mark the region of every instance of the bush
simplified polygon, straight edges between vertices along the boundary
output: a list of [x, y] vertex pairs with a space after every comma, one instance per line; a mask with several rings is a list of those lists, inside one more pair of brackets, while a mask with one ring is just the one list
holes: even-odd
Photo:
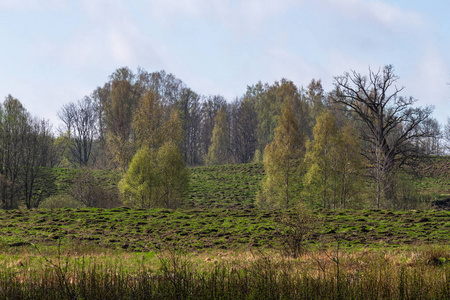
[[75, 178], [75, 181], [70, 191], [70, 195], [77, 201], [83, 203], [87, 207], [112, 208], [117, 207], [122, 205], [121, 201], [119, 199], [118, 190], [108, 189], [100, 184], [99, 180], [95, 177], [92, 170], [86, 169], [82, 169]]
[[306, 252], [308, 239], [314, 232], [318, 225], [318, 217], [308, 208], [303, 204], [297, 204], [289, 213], [288, 211], [279, 219], [277, 221], [279, 225], [279, 236], [281, 240], [282, 251], [284, 255], [296, 258], [302, 255]]
[[421, 194], [419, 190], [415, 184], [412, 176], [403, 172], [400, 172], [391, 178], [392, 190], [391, 196], [387, 199], [388, 203], [387, 204], [388, 208], [400, 210], [417, 209], [424, 209], [429, 208], [431, 201], [427, 201], [427, 197]]
[[82, 203], [83, 202], [78, 201], [71, 196], [69, 195], [53, 195], [46, 199], [40, 203], [39, 208], [47, 208], [51, 209], [56, 208], [81, 208], [86, 206]]

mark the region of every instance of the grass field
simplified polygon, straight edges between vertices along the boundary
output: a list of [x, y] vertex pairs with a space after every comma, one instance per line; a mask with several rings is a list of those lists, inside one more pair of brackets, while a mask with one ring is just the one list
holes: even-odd
[[[190, 189], [188, 194], [186, 206], [190, 208], [207, 209], [215, 208], [240, 210], [253, 208], [256, 195], [260, 189], [260, 182], [264, 175], [264, 169], [262, 164], [241, 164], [239, 165], [228, 165], [190, 168]], [[430, 157], [419, 159], [406, 169], [414, 186], [431, 201], [450, 198], [450, 157]], [[56, 168], [46, 170], [46, 181], [42, 183], [44, 189], [49, 195], [66, 194], [74, 182], [77, 170]], [[94, 171], [94, 177], [99, 184], [110, 189], [115, 189], [121, 176], [117, 172], [103, 171]]]
[[[0, 211], [0, 299], [280, 299], [450, 299], [450, 210], [314, 210], [314, 226], [304, 243], [306, 251], [297, 258], [283, 256], [283, 234], [285, 229], [280, 221], [287, 216], [295, 216], [292, 211], [259, 211], [252, 205], [264, 174], [262, 165], [248, 164], [192, 168], [190, 192], [187, 205], [190, 209], [170, 210], [164, 209], [138, 210], [121, 207], [110, 209], [93, 208], [16, 210]], [[416, 186], [431, 199], [444, 199], [450, 196], [450, 157], [421, 160], [410, 172]], [[53, 195], [68, 193], [77, 171], [64, 169], [48, 170], [47, 180], [43, 183]], [[120, 177], [117, 173], [94, 171], [95, 179], [107, 188], [115, 188]]]
[[[68, 209], [17, 211], [0, 211], [0, 245], [12, 247], [34, 244], [56, 245], [59, 239], [95, 246], [113, 249], [125, 249], [131, 251], [143, 251], [163, 249], [169, 245], [182, 249], [196, 250], [209, 249], [227, 249], [272, 248], [277, 246], [277, 237], [281, 228], [276, 221], [286, 212], [264, 212], [256, 210], [226, 210], [222, 209], [200, 210], [135, 210], [124, 208], [110, 209]], [[349, 210], [327, 211], [317, 210], [317, 228], [311, 238], [311, 242], [316, 244], [334, 241], [337, 237], [341, 238], [343, 246], [365, 247], [395, 247], [406, 245], [440, 244], [444, 245], [450, 242], [450, 211], [425, 211]]]

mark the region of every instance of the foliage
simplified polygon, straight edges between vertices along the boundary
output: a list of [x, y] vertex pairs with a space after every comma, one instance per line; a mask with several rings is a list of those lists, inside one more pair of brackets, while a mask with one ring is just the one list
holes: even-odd
[[262, 153], [259, 149], [256, 149], [253, 158], [252, 163], [258, 164], [263, 163], [264, 159], [264, 157]]
[[39, 208], [48, 209], [70, 208], [81, 208], [85, 206], [83, 203], [73, 198], [72, 196], [68, 195], [64, 195], [60, 194], [62, 195], [54, 195], [47, 198], [43, 201], [40, 203]]
[[320, 205], [325, 208], [343, 208], [351, 206], [355, 207], [359, 204], [363, 189], [363, 168], [362, 159], [360, 156], [360, 142], [355, 132], [348, 123], [341, 128], [338, 128], [335, 118], [330, 111], [324, 111], [317, 119], [313, 132], [314, 140], [307, 143], [306, 162], [308, 166], [308, 171], [304, 178], [305, 186], [304, 194], [314, 205]]
[[205, 159], [206, 165], [217, 165], [229, 163], [230, 153], [229, 149], [230, 145], [229, 131], [228, 126], [226, 111], [222, 108], [220, 109], [215, 118], [214, 128], [212, 133], [211, 144], [208, 150], [208, 153]]
[[146, 147], [139, 149], [132, 160], [128, 170], [119, 184], [119, 188], [124, 197], [123, 203], [132, 207], [143, 208], [152, 208], [156, 207], [175, 208], [181, 206], [185, 198], [188, 185], [188, 174], [182, 157], [178, 147], [171, 143], [167, 143], [158, 149], [150, 149]]
[[266, 176], [262, 183], [262, 190], [257, 199], [257, 205], [262, 208], [288, 208], [299, 201], [300, 189], [300, 180], [303, 170], [304, 142], [304, 136], [300, 133], [297, 122], [293, 115], [292, 106], [286, 105], [283, 110], [278, 126], [275, 130], [275, 135], [274, 139], [266, 148], [264, 154], [264, 165]]
[[104, 117], [107, 128], [107, 141], [108, 149], [112, 159], [122, 171], [125, 171], [134, 153], [133, 143], [131, 139], [132, 131], [132, 126], [133, 112], [136, 108], [136, 104], [140, 95], [139, 92], [139, 85], [136, 81], [135, 75], [127, 68], [121, 68], [111, 75], [110, 93], [109, 97], [103, 99]]
[[157, 158], [157, 164], [158, 176], [161, 183], [160, 190], [160, 200], [165, 208], [176, 208], [183, 205], [188, 192], [189, 182], [189, 173], [185, 166], [184, 160], [178, 147], [172, 143], [167, 143], [158, 149]]
[[158, 97], [160, 96], [153, 91], [149, 91], [139, 100], [137, 109], [133, 118], [133, 126], [137, 147], [139, 148], [144, 146], [157, 149], [167, 142], [179, 143], [181, 139], [181, 126], [178, 114], [176, 110], [171, 111], [170, 115], [165, 115], [163, 103]]

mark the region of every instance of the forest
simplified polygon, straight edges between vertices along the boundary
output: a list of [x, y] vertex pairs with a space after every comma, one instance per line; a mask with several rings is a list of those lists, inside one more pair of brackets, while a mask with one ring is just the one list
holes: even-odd
[[[320, 80], [313, 79], [303, 88], [286, 79], [270, 83], [258, 83], [250, 85], [242, 96], [230, 101], [219, 95], [206, 96], [198, 94], [173, 75], [162, 71], [150, 73], [140, 68], [135, 72], [125, 67], [116, 70], [108, 77], [108, 81], [83, 98], [62, 105], [57, 113], [62, 125], [55, 129], [48, 121], [34, 117], [18, 100], [9, 94], [0, 106], [0, 192], [1, 208], [8, 209], [21, 207], [38, 208], [50, 195], [43, 183], [49, 168], [67, 168], [81, 170], [77, 180], [83, 182], [84, 189], [72, 190], [71, 195], [89, 207], [110, 207], [102, 199], [134, 208], [174, 208], [186, 206], [186, 195], [189, 188], [189, 167], [250, 163], [263, 163], [265, 175], [253, 206], [263, 209], [291, 208], [300, 202], [314, 208], [398, 208], [413, 207], [416, 200], [408, 187], [408, 177], [404, 170], [411, 170], [419, 157], [448, 155], [450, 140], [450, 120], [445, 124], [440, 124], [432, 117], [433, 107], [420, 107], [413, 97], [403, 95], [393, 66], [388, 65], [376, 70], [369, 69], [366, 74], [350, 71], [334, 78], [334, 90], [324, 91]], [[118, 173], [121, 178], [115, 190], [104, 190], [92, 186], [92, 170], [107, 170]]]

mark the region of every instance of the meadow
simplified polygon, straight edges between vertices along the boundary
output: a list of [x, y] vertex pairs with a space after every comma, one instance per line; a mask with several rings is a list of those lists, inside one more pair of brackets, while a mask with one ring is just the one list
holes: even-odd
[[[450, 299], [450, 210], [440, 209], [436, 204], [450, 196], [449, 158], [432, 158], [418, 162], [417, 172], [412, 174], [414, 183], [429, 202], [423, 205], [424, 209], [408, 210], [329, 210], [317, 209], [313, 211], [314, 219], [302, 241], [302, 252], [296, 258], [286, 252], [286, 227], [282, 221], [287, 217], [295, 220], [295, 211], [262, 211], [255, 208], [253, 202], [264, 172], [261, 165], [255, 164], [192, 168], [188, 208], [175, 210], [162, 209], [142, 210], [119, 207], [110, 209], [90, 208], [70, 208], [0, 211], [0, 299], [256, 299]], [[49, 184], [53, 194], [64, 194], [73, 182], [74, 171], [62, 169], [50, 170]], [[95, 175], [105, 187], [116, 186], [119, 175], [96, 171]]]

